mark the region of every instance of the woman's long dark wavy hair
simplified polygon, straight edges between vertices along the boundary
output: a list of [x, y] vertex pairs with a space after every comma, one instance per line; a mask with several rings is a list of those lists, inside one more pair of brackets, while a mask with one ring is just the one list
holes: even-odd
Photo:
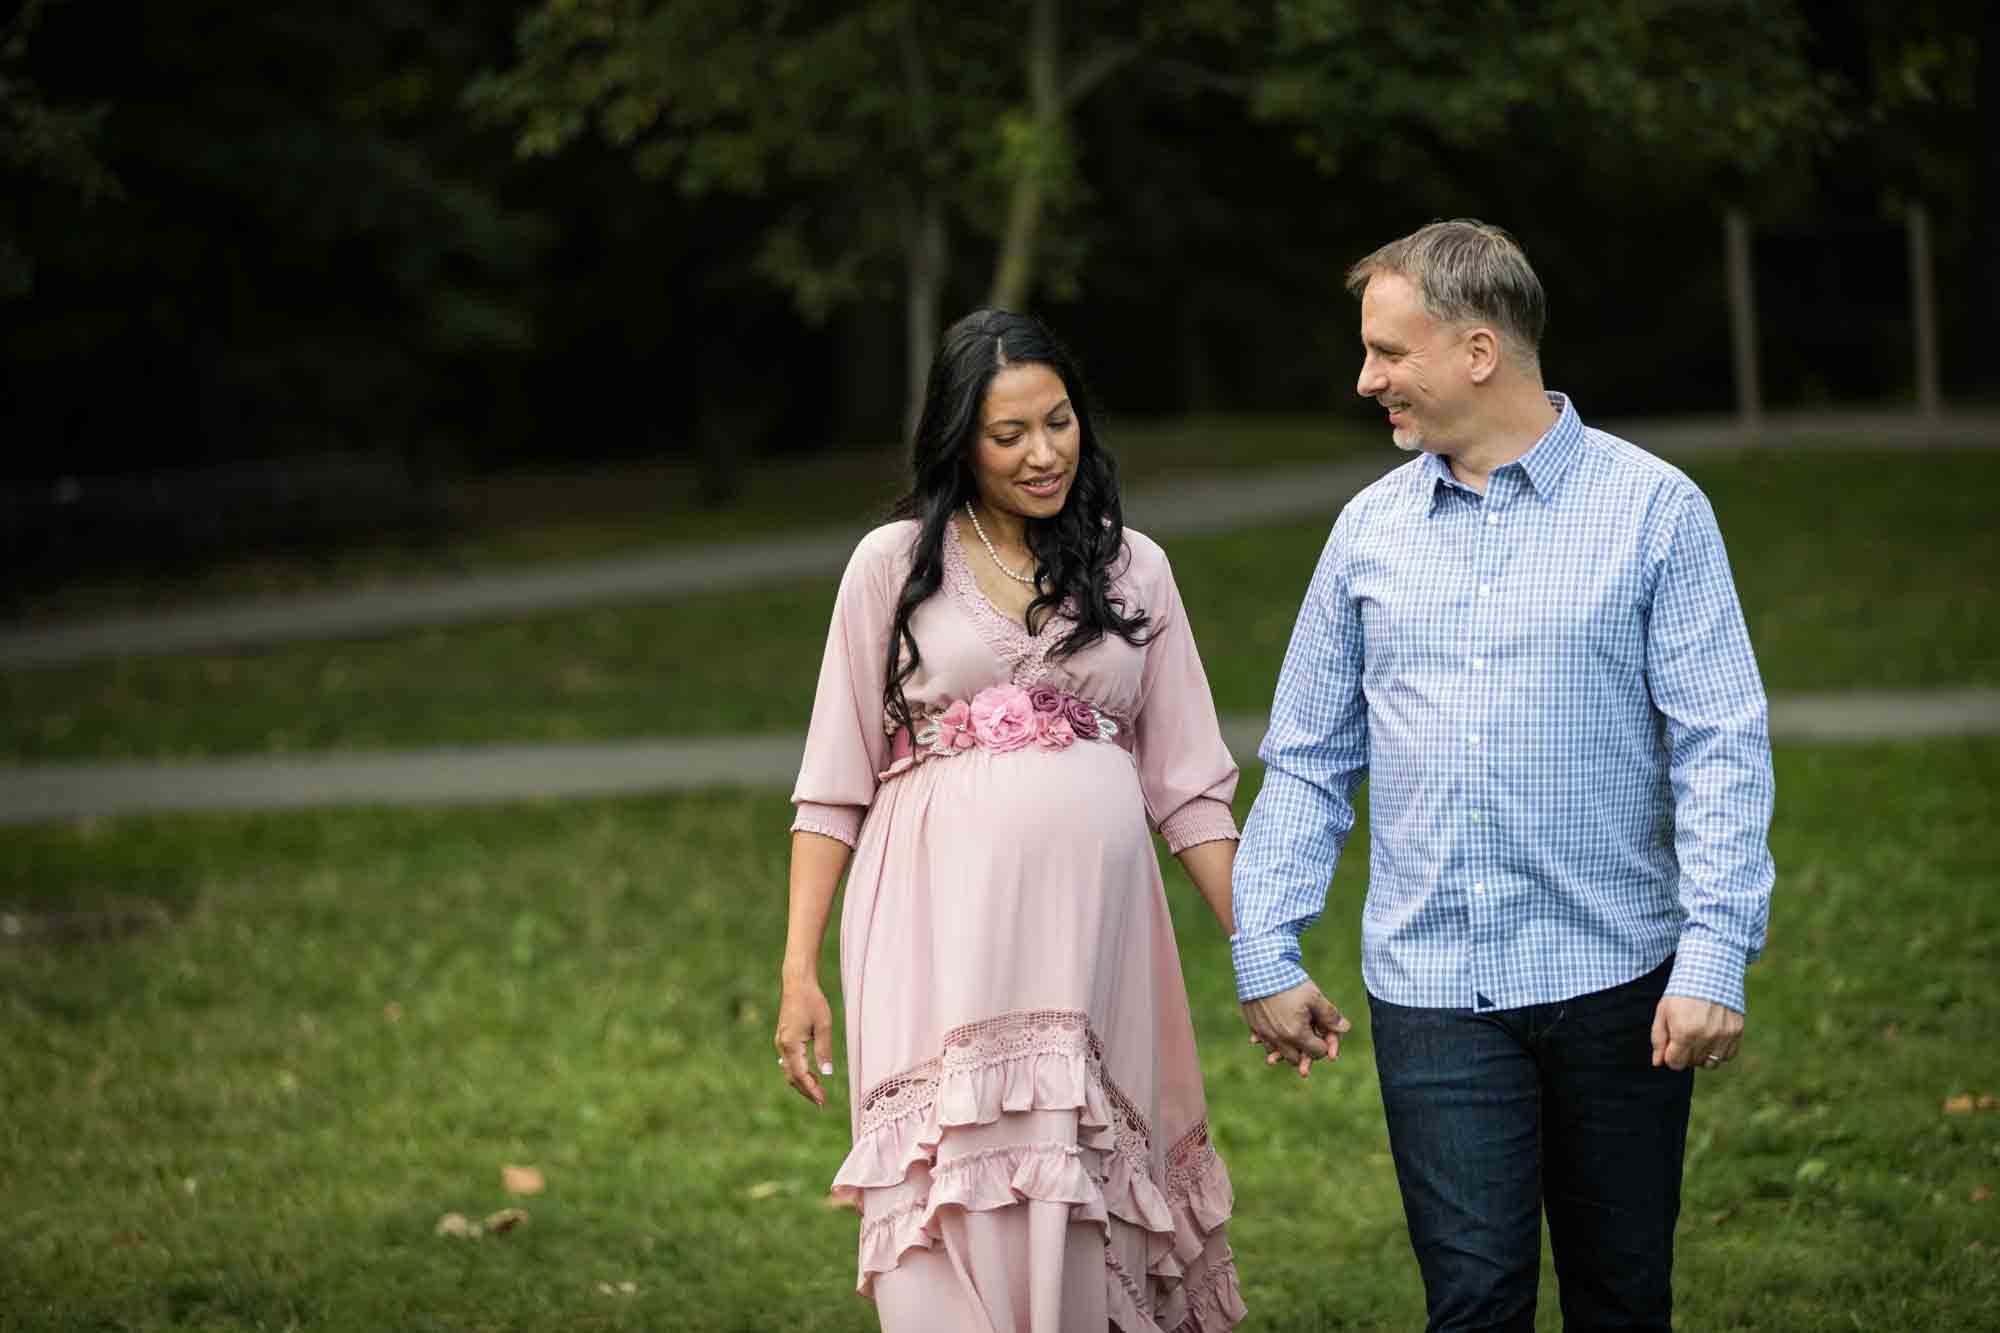
[[891, 519], [914, 519], [920, 524], [911, 571], [899, 595], [886, 648], [885, 708], [900, 726], [912, 722], [902, 686], [918, 668], [922, 654], [909, 625], [915, 609], [938, 590], [943, 578], [943, 547], [954, 512], [977, 494], [970, 466], [988, 386], [1000, 370], [1024, 364], [1045, 364], [1062, 380], [1079, 428], [1080, 442], [1074, 478], [1062, 509], [1053, 518], [1027, 520], [1024, 538], [1038, 565], [1036, 595], [1026, 611], [1031, 627], [1059, 608], [1074, 614], [1075, 625], [1054, 648], [1053, 656], [1069, 656], [1112, 633], [1137, 646], [1149, 640], [1149, 617], [1142, 608], [1127, 616], [1123, 600], [1111, 592], [1112, 568], [1123, 550], [1124, 533], [1115, 459], [1099, 440], [1081, 374], [1069, 352], [1034, 317], [1000, 309], [979, 309], [960, 319], [945, 332], [928, 376], [924, 403], [913, 441], [911, 490], [892, 507]]

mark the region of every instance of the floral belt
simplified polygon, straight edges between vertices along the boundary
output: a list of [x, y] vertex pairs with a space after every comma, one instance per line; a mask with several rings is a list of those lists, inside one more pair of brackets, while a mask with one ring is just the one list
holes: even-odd
[[1007, 684], [985, 687], [968, 701], [962, 699], [921, 711], [907, 728], [884, 719], [891, 736], [890, 766], [877, 777], [885, 780], [930, 759], [949, 757], [977, 748], [1000, 754], [1029, 747], [1058, 752], [1079, 741], [1110, 742], [1129, 752], [1135, 747], [1131, 727], [1083, 699], [1047, 686], [1028, 688]]

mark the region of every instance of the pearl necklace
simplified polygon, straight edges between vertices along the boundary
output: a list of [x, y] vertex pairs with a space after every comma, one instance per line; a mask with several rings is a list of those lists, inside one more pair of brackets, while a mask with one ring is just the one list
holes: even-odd
[[1001, 560], [994, 545], [984, 532], [975, 512], [971, 500], [965, 502], [965, 510], [978, 536], [996, 567], [1004, 574], [1019, 583], [1035, 587], [1038, 581], [1035, 575], [1019, 573], [1005, 565]]

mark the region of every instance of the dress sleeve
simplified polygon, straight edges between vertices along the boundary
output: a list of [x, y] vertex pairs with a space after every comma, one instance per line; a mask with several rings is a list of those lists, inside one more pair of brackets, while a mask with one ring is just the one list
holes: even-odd
[[791, 829], [821, 833], [853, 846], [887, 760], [888, 739], [882, 725], [888, 631], [899, 586], [896, 565], [880, 536], [864, 540], [849, 561], [837, 594], [820, 672], [802, 763], [792, 797], [797, 813]]
[[1155, 636], [1146, 645], [1138, 709], [1134, 719], [1136, 769], [1150, 820], [1175, 853], [1203, 842], [1239, 836], [1230, 806], [1238, 778], [1238, 768], [1223, 739], [1212, 696], [1171, 570], [1161, 552], [1158, 576], [1146, 605]]

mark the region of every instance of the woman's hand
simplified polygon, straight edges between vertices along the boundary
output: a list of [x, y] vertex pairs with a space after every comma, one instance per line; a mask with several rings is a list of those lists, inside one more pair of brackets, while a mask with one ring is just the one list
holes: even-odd
[[815, 1047], [819, 1055], [818, 1075], [830, 1077], [834, 1070], [829, 1057], [832, 1040], [832, 1019], [830, 1005], [815, 978], [785, 979], [774, 1040], [786, 1081], [816, 1106], [824, 1106], [827, 1095], [812, 1067]]

